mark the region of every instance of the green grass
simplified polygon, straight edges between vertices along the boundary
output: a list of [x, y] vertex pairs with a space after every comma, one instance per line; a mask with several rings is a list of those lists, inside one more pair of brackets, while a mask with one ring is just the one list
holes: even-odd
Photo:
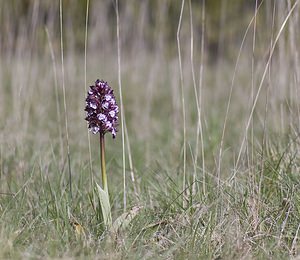
[[[182, 184], [178, 170], [158, 164], [153, 165], [147, 169], [137, 169], [136, 173], [139, 193], [139, 202], [137, 203], [131, 185], [128, 186], [128, 201], [130, 206], [139, 205], [144, 207], [126, 229], [116, 236], [104, 235], [100, 216], [94, 211], [89, 198], [92, 194], [89, 184], [87, 163], [78, 159], [72, 163], [74, 176], [73, 189], [73, 201], [68, 197], [67, 175], [57, 167], [55, 160], [30, 162], [26, 168], [14, 171], [12, 166], [7, 166], [11, 176], [2, 175], [2, 187], [5, 182], [14, 196], [1, 195], [1, 258], [46, 257], [112, 258], [116, 259], [123, 258], [136, 259], [153, 257], [164, 259], [168, 258], [183, 259], [215, 258], [219, 257], [230, 259], [244, 256], [262, 258], [284, 258], [289, 256], [299, 223], [299, 182], [296, 171], [292, 169], [295, 162], [293, 158], [282, 159], [288, 155], [278, 153], [264, 161], [262, 170], [259, 165], [253, 171], [237, 177], [234, 183], [225, 185], [219, 191], [213, 178], [207, 178], [207, 195], [200, 191], [193, 196], [188, 196], [187, 206], [182, 207]], [[116, 169], [110, 183], [114, 219], [122, 213], [121, 171]], [[86, 238], [78, 238], [69, 223], [68, 207], [72, 214], [85, 229]], [[200, 187], [201, 177], [197, 181]]]

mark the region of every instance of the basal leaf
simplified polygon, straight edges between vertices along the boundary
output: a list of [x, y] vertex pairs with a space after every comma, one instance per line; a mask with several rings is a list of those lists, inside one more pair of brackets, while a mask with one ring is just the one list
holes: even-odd
[[102, 213], [102, 215], [105, 226], [109, 227], [112, 225], [111, 210], [110, 204], [109, 197], [108, 193], [106, 192], [96, 183], [96, 187], [97, 187], [98, 194], [100, 201]]

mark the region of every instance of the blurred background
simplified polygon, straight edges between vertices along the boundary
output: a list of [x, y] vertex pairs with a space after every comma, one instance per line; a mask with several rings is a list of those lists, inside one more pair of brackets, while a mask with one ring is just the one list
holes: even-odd
[[[120, 1], [119, 8], [122, 25], [122, 50], [128, 54], [134, 52], [143, 53], [160, 51], [169, 55], [176, 55], [177, 50], [176, 43], [176, 35], [182, 1], [161, 0], [144, 1]], [[45, 31], [46, 26], [52, 35], [52, 41], [55, 49], [59, 49], [60, 38], [59, 15], [59, 1], [49, 1], [27, 0], [21, 1], [14, 0], [1, 2], [1, 48], [2, 52], [15, 53], [18, 48], [35, 48], [35, 55], [43, 55], [47, 49], [47, 37]], [[211, 1], [192, 1], [195, 46], [200, 45], [202, 33], [205, 38], [205, 49], [212, 61], [218, 59], [240, 45], [241, 37], [254, 13], [255, 7], [260, 1], [228, 0], [223, 1], [213, 0]], [[116, 34], [116, 24], [115, 5], [114, 1], [90, 1], [89, 22], [89, 42], [88, 49], [90, 53], [97, 52], [103, 53], [115, 50]], [[84, 51], [84, 45], [86, 10], [86, 1], [77, 1], [63, 0], [64, 32], [66, 54], [74, 52], [81, 55]], [[271, 22], [274, 1], [267, 1], [262, 11], [261, 22]], [[189, 28], [189, 19], [184, 19], [183, 42], [188, 42], [190, 37]], [[205, 31], [201, 32], [202, 12], [205, 6]], [[188, 2], [186, 2], [184, 17], [189, 18]]]
[[[28, 163], [28, 158], [55, 157], [65, 160], [66, 150], [65, 117], [67, 116], [71, 151], [74, 164], [88, 161], [88, 150], [84, 109], [86, 88], [98, 78], [106, 80], [114, 88], [119, 101], [118, 82], [116, 11], [114, 1], [89, 1], [87, 51], [87, 79], [85, 83], [85, 29], [87, 1], [62, 0], [64, 64], [67, 114], [65, 116], [62, 84], [62, 73], [59, 1], [42, 0], [0, 1], [0, 48], [1, 52], [0, 71], [0, 136], [2, 154], [13, 162], [16, 157], [21, 168]], [[211, 172], [215, 171], [217, 158], [228, 101], [231, 97], [225, 134], [223, 149], [229, 151], [224, 154], [222, 160], [230, 162], [235, 158], [243, 140], [246, 125], [276, 36], [295, 1], [204, 0], [200, 1], [185, 1], [180, 34], [187, 135], [187, 159], [192, 161], [196, 141], [198, 120], [197, 99], [201, 107], [201, 117], [203, 130], [202, 143], [204, 155]], [[167, 0], [134, 0], [119, 2], [121, 53], [121, 73], [127, 129], [135, 166], [140, 169], [157, 160], [179, 166], [178, 159], [182, 153], [182, 134], [183, 122], [177, 42], [176, 35], [180, 18], [181, 1]], [[299, 94], [297, 89], [299, 77], [299, 7], [297, 6], [284, 26], [271, 59], [267, 75], [264, 79], [253, 114], [251, 147], [257, 144], [261, 147], [262, 139], [274, 134], [284, 134], [299, 125]], [[121, 137], [114, 141], [107, 137], [110, 158], [121, 158]], [[191, 62], [191, 17], [193, 29], [193, 66]], [[92, 145], [93, 159], [98, 158], [98, 147]], [[196, 74], [193, 82], [192, 66]], [[115, 148], [111, 148], [113, 142], [117, 143]], [[96, 137], [92, 136], [92, 142], [97, 141]]]

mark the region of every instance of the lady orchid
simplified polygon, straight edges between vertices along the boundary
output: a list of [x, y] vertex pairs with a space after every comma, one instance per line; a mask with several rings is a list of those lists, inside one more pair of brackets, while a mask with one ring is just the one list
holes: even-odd
[[113, 91], [107, 83], [102, 80], [97, 79], [94, 86], [90, 86], [90, 89], [87, 94], [85, 112], [86, 110], [86, 118], [84, 119], [88, 121], [88, 127], [90, 131], [94, 134], [99, 133], [100, 137], [101, 168], [103, 189], [97, 184], [102, 211], [103, 220], [105, 225], [110, 226], [111, 224], [111, 217], [109, 197], [108, 190], [106, 170], [105, 159], [105, 152], [104, 137], [105, 133], [110, 132], [113, 138], [117, 137], [116, 136], [118, 123], [118, 118], [119, 108], [116, 101]]

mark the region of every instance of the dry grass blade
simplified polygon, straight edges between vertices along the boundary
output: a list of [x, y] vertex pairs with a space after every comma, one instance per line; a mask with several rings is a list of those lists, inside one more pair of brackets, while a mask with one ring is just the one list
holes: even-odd
[[[87, 92], [87, 53], [88, 35], [88, 25], [89, 11], [89, 7], [90, 5], [89, 0], [87, 0], [86, 5], [86, 10], [85, 34], [84, 54], [84, 80], [85, 92]], [[91, 147], [90, 134], [88, 130], [87, 131], [88, 144], [89, 154], [90, 174], [91, 182], [91, 189], [92, 189], [94, 181], [93, 171], [92, 162], [92, 156]]]
[[[181, 8], [178, 26], [177, 29], [177, 40], [178, 56], [180, 75], [181, 97], [182, 105], [183, 127], [183, 190], [185, 190], [186, 186], [186, 117], [185, 104], [185, 100], [183, 76], [182, 59], [181, 55], [180, 36], [180, 32], [184, 7], [185, 2], [186, 1], [182, 0]], [[185, 200], [183, 200], [184, 205], [185, 204]]]
[[[249, 117], [247, 121], [247, 122], [240, 149], [238, 155], [236, 163], [237, 167], [238, 167], [244, 147], [248, 131], [253, 115], [263, 84], [268, 71], [273, 54], [278, 41], [286, 25], [293, 12], [298, 4], [299, 1], [296, 1], [292, 7], [289, 11], [286, 17], [282, 23], [278, 33], [277, 34], [273, 45], [271, 51], [270, 49], [270, 54], [266, 65], [259, 85], [258, 88]], [[236, 170], [230, 179], [231, 182], [235, 177], [237, 172]]]
[[118, 78], [119, 94], [120, 98], [121, 118], [121, 123], [122, 143], [122, 152], [123, 172], [123, 194], [124, 192], [123, 199], [123, 209], [125, 213], [127, 206], [127, 201], [126, 192], [127, 194], [126, 187], [126, 167], [125, 146], [125, 128], [124, 130], [125, 124], [125, 114], [123, 102], [122, 88], [121, 73], [121, 51], [120, 28], [119, 7], [119, 2], [120, 1], [116, 0], [116, 7], [117, 31], [117, 43], [118, 63]]
[[70, 153], [69, 134], [68, 125], [67, 106], [66, 98], [65, 81], [64, 61], [64, 53], [63, 34], [63, 11], [62, 0], [60, 0], [60, 16], [59, 14], [60, 20], [60, 37], [61, 57], [61, 61], [62, 79], [63, 99], [64, 108], [65, 124], [66, 137], [67, 149], [68, 168], [69, 178], [69, 193], [71, 200], [72, 198], [72, 177], [71, 168]]

